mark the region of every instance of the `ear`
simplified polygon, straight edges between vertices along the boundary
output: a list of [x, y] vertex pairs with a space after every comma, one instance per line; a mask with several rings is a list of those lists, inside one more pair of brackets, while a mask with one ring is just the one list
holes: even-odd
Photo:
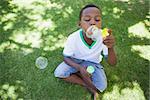
[[81, 27], [81, 23], [82, 22], [78, 21], [78, 27]]

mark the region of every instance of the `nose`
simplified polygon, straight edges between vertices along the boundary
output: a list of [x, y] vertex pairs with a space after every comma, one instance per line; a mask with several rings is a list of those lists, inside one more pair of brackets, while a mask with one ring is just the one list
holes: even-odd
[[90, 25], [96, 25], [95, 19], [92, 18], [90, 22]]

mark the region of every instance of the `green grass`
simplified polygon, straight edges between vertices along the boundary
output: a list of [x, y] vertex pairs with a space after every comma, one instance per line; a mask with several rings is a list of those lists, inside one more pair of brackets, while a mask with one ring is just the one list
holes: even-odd
[[[150, 58], [148, 49], [150, 48], [150, 35], [148, 31], [150, 24], [149, 20], [150, 16], [148, 13], [149, 4], [148, 0], [73, 0], [72, 2], [69, 0], [34, 0], [30, 1], [16, 0], [2, 0], [0, 3], [0, 70], [0, 99], [5, 100], [11, 100], [15, 99], [24, 100], [90, 100], [91, 98], [90, 94], [84, 88], [77, 85], [70, 84], [55, 78], [53, 73], [58, 64], [62, 62], [63, 58], [62, 53], [64, 43], [66, 39], [69, 34], [77, 29], [78, 17], [80, 9], [86, 4], [90, 3], [94, 3], [102, 7], [103, 15], [103, 28], [106, 27], [111, 28], [116, 39], [116, 44], [115, 48], [117, 53], [118, 59], [118, 64], [114, 67], [108, 65], [106, 61], [102, 61], [107, 75], [108, 81], [108, 88], [104, 92], [99, 95], [102, 100], [149, 100], [149, 66]], [[35, 61], [37, 57], [42, 55], [48, 58], [48, 66], [42, 70], [38, 69], [35, 65]]]

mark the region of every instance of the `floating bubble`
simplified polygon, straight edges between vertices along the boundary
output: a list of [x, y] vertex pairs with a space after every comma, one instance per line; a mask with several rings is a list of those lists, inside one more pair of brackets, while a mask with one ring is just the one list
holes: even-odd
[[38, 69], [43, 69], [47, 67], [48, 63], [48, 61], [46, 57], [43, 57], [41, 56], [37, 58], [35, 63], [36, 67], [40, 68]]
[[91, 74], [94, 73], [95, 70], [93, 66], [88, 66], [86, 70], [87, 70], [87, 72]]

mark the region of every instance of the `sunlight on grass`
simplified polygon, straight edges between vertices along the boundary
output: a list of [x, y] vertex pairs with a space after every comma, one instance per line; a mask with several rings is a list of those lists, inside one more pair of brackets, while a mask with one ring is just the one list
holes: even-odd
[[14, 24], [13, 21], [15, 21], [17, 19], [15, 18], [17, 15], [13, 13], [9, 13], [5, 15], [3, 15], [5, 16], [1, 18], [1, 22], [5, 22], [9, 20], [9, 21], [6, 26], [3, 27], [3, 28], [6, 32], [7, 30], [12, 28]]
[[[20, 43], [24, 45], [29, 45], [33, 48], [38, 48], [43, 47], [43, 50], [47, 51], [51, 51], [55, 50], [59, 48], [63, 48], [64, 46], [65, 40], [66, 42], [67, 37], [66, 37], [62, 35], [61, 34], [56, 37], [55, 37], [51, 35], [47, 35], [49, 36], [45, 37], [45, 39], [42, 39], [42, 33], [38, 32], [29, 32], [31, 31], [24, 33], [18, 33], [14, 34], [11, 38], [10, 36], [10, 39], [16, 41], [14, 42]], [[25, 55], [26, 55], [30, 53], [32, 53], [33, 50], [30, 48], [26, 49], [28, 48], [21, 48], [21, 51], [22, 49]], [[2, 47], [4, 48], [9, 44], [7, 43], [8, 44], [3, 44]], [[2, 49], [1, 51], [3, 51]], [[44, 44], [46, 45], [43, 45]]]
[[40, 48], [40, 45], [42, 41], [41, 37], [42, 33], [38, 32], [33, 32], [35, 31], [31, 32], [33, 31], [27, 31], [24, 33], [20, 33], [22, 32], [18, 33], [12, 35], [14, 36], [10, 37], [10, 39], [14, 40], [14, 41], [25, 45], [29, 45], [34, 48]]
[[17, 50], [19, 50], [20, 49], [22, 54], [25, 55], [27, 55], [33, 52], [33, 49], [31, 48], [18, 47], [20, 46], [14, 43], [10, 43], [10, 41], [6, 41], [8, 42], [3, 42], [0, 46], [0, 53], [4, 52], [7, 48], [8, 49], [12, 51]]
[[6, 32], [7, 30], [12, 28], [13, 26], [13, 22], [9, 22], [8, 24], [7, 22], [7, 25], [3, 27]]
[[136, 23], [135, 25], [128, 27], [128, 29], [129, 37], [134, 36], [141, 38], [145, 38], [150, 39], [150, 33], [143, 22], [138, 22], [140, 23]]
[[149, 31], [150, 29], [150, 21], [148, 20], [144, 20], [144, 24], [149, 27]]
[[[67, 37], [66, 37], [62, 35], [61, 34], [56, 37], [55, 37], [51, 35], [47, 35], [49, 36], [45, 37], [45, 39], [42, 39], [42, 33], [38, 32], [30, 31], [23, 33], [21, 31], [19, 32], [12, 35], [14, 36], [9, 37], [9, 39], [15, 41], [13, 42], [19, 43], [19, 44], [24, 46], [29, 45], [31, 48], [28, 48], [22, 47], [14, 43], [10, 43], [9, 41], [5, 42], [0, 45], [0, 52], [4, 52], [5, 49], [16, 50], [20, 49], [22, 51], [23, 55], [27, 55], [33, 52], [33, 49], [32, 48], [38, 48], [43, 47], [43, 50], [47, 51], [51, 51], [55, 50], [59, 48], [63, 48], [64, 46], [65, 40], [66, 42]], [[43, 45], [44, 44], [46, 45]]]
[[8, 41], [7, 42], [3, 42], [0, 46], [0, 53], [4, 52], [6, 50], [4, 49], [9, 49], [13, 51], [14, 50], [19, 49], [19, 46], [15, 44], [11, 43]]
[[4, 21], [10, 20], [14, 20], [17, 15], [14, 13], [9, 13], [5, 15], [3, 15], [5, 16], [1, 18], [2, 23]]
[[[10, 3], [18, 5], [21, 8], [31, 9], [32, 8], [33, 9], [35, 7], [37, 8], [35, 5], [32, 4], [37, 3], [44, 5], [43, 7], [45, 8], [48, 8], [51, 9], [52, 7], [56, 7], [56, 8], [61, 9], [62, 8], [62, 5], [64, 5], [64, 4], [61, 4], [61, 5], [54, 2], [53, 4], [50, 0], [29, 0], [29, 1], [25, 1], [25, 0], [12, 0], [12, 2]], [[39, 10], [40, 8], [38, 9]], [[39, 6], [38, 6], [39, 7]], [[41, 6], [42, 7], [42, 6]]]
[[143, 45], [145, 46], [137, 45], [133, 45], [131, 49], [133, 53], [134, 52], [138, 52], [139, 53], [139, 57], [140, 55], [141, 57], [150, 61], [150, 45]]
[[142, 89], [141, 89], [139, 84], [136, 82], [132, 82], [133, 86], [133, 88], [129, 88], [129, 87], [122, 89], [118, 88], [120, 87], [116, 85], [114, 87], [113, 85], [113, 90], [110, 92], [108, 92], [103, 95], [103, 99], [101, 100], [145, 100], [145, 99]]
[[69, 17], [69, 13], [70, 15], [73, 11], [73, 10], [69, 5], [68, 9], [67, 7], [63, 13], [63, 17], [65, 18]]
[[[122, 18], [120, 17], [124, 14], [125, 10], [121, 9], [118, 7], [113, 7], [111, 12], [112, 16], [117, 19]], [[111, 13], [109, 13], [108, 13], [107, 9], [108, 11], [107, 7], [103, 7], [102, 15], [106, 15]]]
[[[23, 15], [22, 16], [21, 15], [19, 20], [17, 20], [18, 15], [22, 13], [17, 14], [19, 13], [18, 12], [14, 13], [9, 13], [5, 15], [2, 19], [3, 22], [8, 21], [6, 25], [4, 27], [3, 25], [3, 30], [7, 31], [8, 29], [12, 29], [12, 33], [9, 37], [9, 39], [13, 41], [13, 43], [7, 42], [7, 41], [1, 44], [0, 47], [0, 52], [2, 52], [6, 49], [11, 49], [11, 50], [15, 49], [19, 49], [23, 51], [24, 55], [25, 55], [29, 54], [33, 52], [33, 49], [31, 48], [38, 48], [43, 47], [44, 50], [48, 50], [52, 51], [58, 49], [56, 48], [61, 48], [64, 46], [64, 42], [66, 39], [67, 38], [62, 35], [57, 36], [59, 37], [55, 37], [52, 35], [58, 32], [56, 31], [54, 31], [57, 26], [56, 25], [52, 19], [52, 15], [50, 13], [46, 13], [50, 11], [51, 11], [52, 7], [53, 9], [57, 9], [56, 12], [56, 13], [63, 10], [62, 9], [65, 4], [61, 3], [61, 4], [47, 0], [41, 1], [43, 0], [33, 0], [27, 1], [14, 0], [10, 1], [10, 3], [12, 6], [13, 4], [17, 6], [17, 11], [24, 11]], [[62, 13], [62, 17], [65, 17], [63, 18], [69, 17], [73, 10], [71, 6], [67, 7], [66, 7]], [[22, 28], [16, 27], [18, 23], [18, 25], [26, 26]], [[47, 35], [45, 38], [47, 39], [43, 39], [42, 35]], [[15, 25], [16, 29], [14, 31], [13, 29]], [[48, 31], [51, 31], [51, 33], [46, 32]], [[24, 25], [27, 24], [28, 26]], [[22, 21], [23, 19], [23, 23]]]
[[53, 31], [54, 30], [56, 26], [52, 20], [50, 19], [46, 20], [39, 20], [35, 22], [34, 22], [33, 26], [38, 27], [36, 28], [40, 31], [44, 29], [47, 29], [45, 30], [49, 29]]
[[[64, 46], [65, 40], [66, 42], [67, 37], [64, 36], [60, 34], [60, 36], [59, 34], [57, 38], [56, 38], [52, 36], [51, 35], [47, 37], [46, 41], [46, 45], [47, 44], [44, 48], [45, 51], [53, 51], [59, 48], [63, 48]], [[47, 45], [51, 42], [50, 41], [54, 42], [53, 45], [54, 46], [51, 46]]]
[[[54, 30], [56, 27], [55, 23], [51, 20], [50, 15], [49, 18], [44, 19], [43, 16], [44, 15], [48, 14], [44, 12], [48, 11], [46, 10], [50, 10], [54, 7], [58, 9], [61, 9], [63, 6], [63, 4], [52, 3], [48, 0], [43, 0], [45, 1], [39, 0], [23, 1], [18, 0], [14, 0], [10, 3], [17, 5], [20, 10], [22, 9], [26, 9], [28, 12], [29, 13], [25, 13], [25, 16], [30, 19], [32, 20], [29, 23], [30, 26], [35, 26], [33, 27], [37, 28], [37, 30], [41, 31], [46, 29], [47, 31], [47, 29]], [[71, 13], [72, 9], [70, 7], [67, 9], [65, 10], [69, 12], [67, 13]]]
[[[63, 3], [59, 4], [55, 2], [52, 2], [48, 0], [43, 0], [45, 1], [39, 0], [22, 1], [18, 0], [12, 0], [11, 3], [17, 5], [20, 10], [23, 9], [25, 9], [25, 11], [28, 11], [23, 14], [29, 19], [25, 20], [30, 22], [27, 24], [30, 26], [32, 26], [32, 28], [28, 27], [23, 29], [14, 30], [12, 35], [8, 38], [14, 41], [23, 45], [28, 45], [33, 48], [41, 48], [39, 47], [43, 46], [44, 50], [52, 50], [50, 51], [57, 49], [55, 48], [63, 47], [65, 39], [66, 39], [64, 36], [60, 35], [59, 34], [58, 38], [57, 38], [52, 35], [58, 32], [53, 32], [57, 26], [55, 24], [51, 19], [53, 17], [51, 17], [52, 15], [51, 14], [47, 14], [46, 12], [52, 10], [50, 9], [54, 8], [58, 10], [58, 13], [62, 8], [64, 5]], [[62, 17], [69, 17], [69, 13], [70, 15], [73, 11], [73, 10], [70, 5], [69, 7], [66, 7], [62, 14]], [[25, 50], [25, 48], [21, 48], [25, 54], [25, 55], [30, 53], [33, 51], [30, 49]], [[13, 25], [12, 21], [11, 23], [6, 26], [4, 26], [5, 30], [6, 30], [12, 27]], [[41, 35], [47, 35], [47, 34], [49, 35], [45, 38], [47, 39], [42, 39]], [[50, 34], [46, 32], [47, 30], [52, 32]], [[45, 19], [44, 15], [48, 15], [47, 16]], [[25, 52], [25, 51], [29, 51], [30, 52]], [[14, 16], [13, 14], [12, 18]], [[4, 45], [3, 48], [5, 47]], [[3, 51], [2, 49], [1, 52]], [[57, 11], [56, 12], [57, 14]], [[44, 45], [45, 44], [47, 45]]]
[[117, 18], [121, 18], [120, 17], [125, 11], [118, 8], [119, 7], [114, 7], [113, 10], [113, 14], [114, 12], [113, 17], [117, 19]]
[[27, 1], [23, 0], [12, 0], [11, 3], [14, 4], [18, 5], [20, 7], [29, 7], [34, 1], [38, 1], [36, 0], [31, 0]]
[[25, 56], [32, 53], [33, 51], [33, 49], [29, 48], [21, 48], [21, 53]]
[[128, 2], [131, 0], [114, 0], [117, 1]]
[[1, 86], [0, 87], [0, 96], [2, 100], [22, 100], [24, 99], [20, 97], [19, 94], [20, 93], [24, 92], [24, 88], [25, 87], [21, 86], [21, 81], [16, 80], [18, 81], [15, 82], [15, 85], [11, 85], [7, 83], [6, 83]]

